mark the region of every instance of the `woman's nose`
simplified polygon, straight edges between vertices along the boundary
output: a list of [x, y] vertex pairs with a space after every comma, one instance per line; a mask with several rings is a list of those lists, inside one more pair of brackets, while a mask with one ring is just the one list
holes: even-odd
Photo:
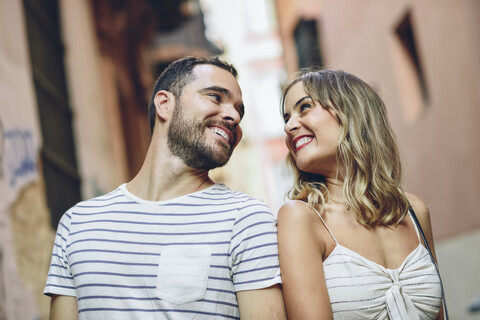
[[290, 134], [294, 132], [299, 126], [299, 124], [296, 118], [296, 117], [291, 116], [293, 117], [289, 118], [284, 127], [284, 130], [286, 134]]

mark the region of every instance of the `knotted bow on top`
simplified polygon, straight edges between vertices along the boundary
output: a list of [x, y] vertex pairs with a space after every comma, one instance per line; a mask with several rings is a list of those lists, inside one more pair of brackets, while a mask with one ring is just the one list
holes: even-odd
[[420, 319], [413, 303], [408, 295], [404, 293], [402, 289], [402, 285], [399, 281], [399, 270], [393, 269], [386, 269], [387, 272], [392, 282], [391, 288], [387, 290], [385, 294], [385, 300], [387, 309], [390, 319], [420, 320]]

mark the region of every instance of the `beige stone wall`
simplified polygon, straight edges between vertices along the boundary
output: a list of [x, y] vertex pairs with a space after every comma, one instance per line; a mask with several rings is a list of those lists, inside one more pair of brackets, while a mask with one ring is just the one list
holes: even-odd
[[[49, 226], [47, 221], [40, 222], [47, 215], [45, 206], [40, 203], [43, 195], [35, 186], [39, 180], [38, 149], [41, 142], [38, 124], [33, 86], [31, 77], [22, 0], [0, 1], [0, 120], [1, 124], [0, 141], [0, 304], [0, 318], [5, 319], [31, 320], [41, 316], [44, 305], [40, 298], [43, 287], [41, 278], [36, 279], [41, 272], [45, 272], [45, 260], [50, 255], [51, 249], [46, 248], [51, 242], [48, 238]], [[16, 228], [18, 224], [17, 217], [27, 222], [25, 228]], [[38, 200], [32, 205], [28, 202], [34, 199]], [[37, 243], [46, 239], [47, 243]], [[37, 236], [36, 240], [31, 238]]]
[[[19, 0], [0, 1], [0, 201], [0, 319], [30, 320], [35, 319], [48, 319], [50, 298], [42, 295], [50, 262], [55, 231], [51, 227], [49, 210], [46, 201], [39, 151], [42, 142], [31, 70], [27, 36], [25, 28], [23, 1]], [[110, 191], [126, 180], [126, 168], [123, 141], [117, 101], [113, 99], [117, 94], [114, 87], [103, 85], [116, 82], [112, 78], [114, 72], [98, 53], [88, 1], [59, 1], [62, 27], [65, 46], [65, 57], [71, 107], [74, 115], [74, 129], [82, 186], [83, 197], [90, 197]]]
[[50, 213], [45, 200], [45, 188], [42, 182], [38, 181], [23, 189], [18, 196], [16, 201], [11, 208], [11, 225], [15, 250], [17, 270], [21, 279], [27, 290], [33, 293], [36, 303], [40, 319], [48, 319], [50, 300], [43, 292], [49, 267], [55, 234], [51, 227], [50, 217]]

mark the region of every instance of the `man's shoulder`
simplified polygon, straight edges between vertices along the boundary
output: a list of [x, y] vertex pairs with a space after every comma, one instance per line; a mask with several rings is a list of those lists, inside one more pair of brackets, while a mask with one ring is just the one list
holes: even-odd
[[75, 220], [78, 214], [91, 214], [92, 212], [96, 212], [102, 209], [110, 206], [124, 203], [128, 203], [128, 199], [122, 190], [122, 185], [110, 192], [100, 195], [84, 200], [77, 203], [68, 209], [62, 216], [60, 220], [60, 224], [68, 228], [71, 222]]
[[122, 188], [123, 184], [112, 191], [102, 194], [94, 196], [88, 199], [83, 200], [77, 203], [70, 208], [67, 212], [70, 212], [80, 208], [88, 208], [99, 207], [110, 204], [121, 202], [125, 202], [125, 194]]
[[223, 196], [228, 197], [236, 202], [239, 208], [245, 207], [258, 206], [269, 208], [267, 204], [261, 199], [247, 194], [242, 191], [236, 191], [231, 189], [227, 186], [223, 184], [218, 184], [213, 187], [219, 186], [215, 189], [223, 193]]

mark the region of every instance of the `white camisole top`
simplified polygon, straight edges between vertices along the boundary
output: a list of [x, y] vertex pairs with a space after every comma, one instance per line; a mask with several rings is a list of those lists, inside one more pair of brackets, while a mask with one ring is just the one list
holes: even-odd
[[419, 244], [407, 257], [398, 269], [388, 269], [374, 262], [339, 244], [319, 213], [316, 209], [311, 207], [317, 214], [337, 245], [323, 263], [325, 278], [333, 312], [334, 319], [383, 319], [402, 320], [435, 319], [439, 311], [442, 301], [440, 280], [427, 249], [421, 242], [419, 232], [415, 223]]

